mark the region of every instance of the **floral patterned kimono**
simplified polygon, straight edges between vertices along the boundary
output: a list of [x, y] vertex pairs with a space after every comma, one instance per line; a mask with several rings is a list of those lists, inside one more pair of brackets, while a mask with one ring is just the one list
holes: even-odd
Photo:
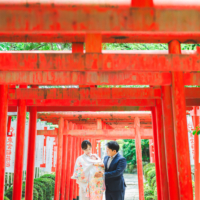
[[104, 172], [104, 167], [102, 167], [102, 162], [100, 158], [96, 155], [97, 160], [92, 160], [88, 155], [84, 154], [77, 158], [74, 170], [73, 176], [70, 178], [75, 179], [76, 179], [77, 184], [79, 184], [79, 199], [82, 200], [102, 200], [103, 198], [103, 193], [105, 188], [104, 186], [104, 182], [103, 177], [97, 178], [94, 177], [95, 173], [100, 171], [103, 172]]

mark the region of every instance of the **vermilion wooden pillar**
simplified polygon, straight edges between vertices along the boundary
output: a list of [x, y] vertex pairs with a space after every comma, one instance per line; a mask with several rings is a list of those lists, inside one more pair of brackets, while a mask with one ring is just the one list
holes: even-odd
[[164, 131], [164, 135], [165, 147], [166, 151], [165, 152], [166, 157], [167, 173], [168, 182], [169, 196], [170, 200], [179, 200], [179, 191], [178, 180], [176, 156], [175, 141], [173, 122], [172, 104], [171, 95], [171, 86], [162, 86], [162, 103], [163, 113]]
[[[188, 134], [187, 130], [186, 113], [185, 91], [184, 84], [183, 76], [183, 72], [179, 71], [177, 72], [172, 72], [172, 97], [173, 113], [174, 125], [175, 141], [177, 157], [177, 161], [178, 177], [179, 185], [180, 199], [183, 200], [192, 200], [193, 198], [192, 184], [191, 173], [190, 158], [189, 153], [189, 149]], [[173, 41], [169, 43], [169, 49], [170, 53], [179, 54], [181, 53], [181, 47], [179, 42], [177, 41]]]
[[[77, 141], [78, 143], [77, 138], [76, 136], [74, 139], [75, 140], [73, 149], [74, 151], [74, 162], [73, 169], [74, 171], [75, 164], [77, 157], [78, 153], [77, 148]], [[76, 200], [77, 196], [77, 187], [76, 180], [74, 180], [74, 189], [73, 196], [73, 200]]]
[[6, 146], [7, 128], [7, 121], [8, 103], [8, 86], [6, 85], [0, 85], [0, 149], [1, 147], [0, 152], [0, 200], [3, 200], [4, 198], [4, 185], [5, 173], [5, 169], [6, 163], [5, 165], [6, 155]]
[[72, 157], [72, 143], [73, 141], [71, 136], [69, 134], [67, 144], [68, 144], [67, 157], [66, 175], [66, 183], [65, 196], [65, 200], [69, 200], [70, 187], [71, 177], [71, 173]]
[[[18, 104], [17, 123], [16, 139], [15, 158], [14, 172], [13, 189], [13, 199], [17, 200], [21, 200], [22, 192], [23, 165], [24, 149], [25, 130], [26, 120], [26, 101], [24, 100], [18, 100]], [[26, 86], [20, 86], [20, 88], [26, 88]]]
[[[30, 110], [29, 127], [28, 145], [27, 165], [26, 178], [26, 182], [25, 199], [28, 200], [32, 200], [33, 198], [33, 193], [34, 179], [35, 161], [35, 152], [36, 144], [37, 126], [37, 107], [31, 107]], [[38, 86], [32, 86], [32, 88], [38, 88]]]
[[153, 140], [151, 139], [149, 139], [149, 147], [150, 159], [150, 163], [155, 163], [155, 157], [153, 149], [155, 147], [151, 146], [153, 145]]
[[36, 144], [37, 126], [37, 107], [31, 107], [30, 110], [29, 128], [28, 148], [27, 163], [26, 180], [26, 186], [25, 195], [25, 199], [30, 200], [34, 199], [33, 198], [33, 191], [34, 179], [35, 161], [35, 150]]
[[[196, 133], [194, 137], [195, 158], [195, 200], [200, 200], [200, 172], [199, 155], [199, 137]], [[198, 125], [199, 127], [199, 121], [200, 123], [198, 113], [198, 107], [193, 107], [193, 114], [192, 118], [193, 118], [194, 127], [195, 129]]]
[[64, 123], [64, 119], [62, 118], [59, 119], [58, 138], [57, 152], [57, 156], [56, 171], [55, 183], [54, 200], [59, 200], [60, 198], [60, 191], [61, 177], [62, 161], [62, 155], [63, 141], [63, 137]]
[[[68, 136], [67, 135], [63, 135], [63, 145], [62, 160], [62, 165], [61, 180], [60, 198], [60, 200], [64, 200], [65, 194], [65, 188], [66, 178], [66, 174], [67, 158], [68, 145], [67, 147], [68, 140]], [[66, 119], [64, 122], [64, 131], [67, 131], [69, 127], [68, 122]]]
[[[81, 154], [80, 155], [81, 151], [80, 152], [81, 144], [81, 139], [79, 136], [77, 139], [77, 151], [78, 155], [77, 156], [78, 158]], [[77, 183], [77, 200], [79, 199], [79, 187]]]
[[157, 125], [156, 112], [155, 107], [153, 107], [151, 113], [152, 111], [152, 117], [153, 133], [154, 146], [155, 152], [155, 162], [156, 174], [157, 190], [157, 194], [158, 200], [159, 200], [163, 199], [161, 197], [161, 187], [160, 172], [159, 162], [158, 153], [158, 146], [157, 142], [158, 144], [157, 137], [157, 127], [156, 123]]
[[164, 132], [163, 120], [162, 116], [163, 117], [161, 100], [156, 100], [156, 113], [157, 131], [157, 137], [158, 151], [158, 155], [160, 172], [161, 190], [161, 192], [162, 200], [169, 200], [169, 195], [167, 177], [166, 161], [165, 150]]
[[[75, 154], [74, 149], [75, 143], [75, 139], [76, 138], [72, 137], [72, 150], [73, 148], [72, 154], [72, 158], [71, 167], [70, 172], [71, 170], [70, 178], [73, 174], [74, 168], [74, 152]], [[74, 188], [74, 180], [70, 179], [70, 187], [69, 200], [73, 200]]]
[[139, 198], [140, 200], [144, 200], [144, 194], [143, 177], [143, 173], [142, 156], [141, 144], [140, 127], [140, 119], [137, 117], [136, 117], [134, 122], [135, 134], [136, 153], [137, 161], [137, 169], [138, 177], [139, 193]]

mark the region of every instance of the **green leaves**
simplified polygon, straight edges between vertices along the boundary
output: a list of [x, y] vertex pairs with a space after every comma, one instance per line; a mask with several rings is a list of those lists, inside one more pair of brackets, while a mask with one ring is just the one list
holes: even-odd
[[199, 131], [200, 127], [195, 127], [197, 128], [193, 131], [193, 135], [198, 134], [196, 135], [200, 135], [200, 129]]

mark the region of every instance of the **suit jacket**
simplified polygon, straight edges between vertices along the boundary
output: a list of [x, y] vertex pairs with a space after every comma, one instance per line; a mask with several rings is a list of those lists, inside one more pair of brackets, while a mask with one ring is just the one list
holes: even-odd
[[109, 157], [110, 156], [106, 156], [104, 159], [105, 171], [105, 180], [106, 190], [110, 192], [123, 191], [124, 191], [126, 186], [125, 183], [123, 175], [125, 169], [127, 164], [126, 161], [126, 159], [118, 153], [113, 159], [109, 167], [109, 169], [107, 169], [107, 164]]

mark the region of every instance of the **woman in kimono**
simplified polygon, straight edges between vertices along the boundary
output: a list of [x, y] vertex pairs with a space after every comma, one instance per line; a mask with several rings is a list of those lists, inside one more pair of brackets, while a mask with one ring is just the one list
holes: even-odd
[[81, 145], [82, 149], [84, 152], [84, 154], [78, 157], [75, 164], [74, 172], [72, 178], [72, 179], [76, 179], [77, 184], [79, 184], [79, 199], [82, 200], [102, 200], [103, 198], [104, 186], [104, 182], [103, 177], [98, 178], [94, 177], [94, 176], [96, 172], [100, 172], [104, 173], [104, 165], [101, 160], [96, 154], [92, 154], [91, 152], [92, 150], [92, 146], [90, 142], [86, 140], [84, 141], [83, 141]]

